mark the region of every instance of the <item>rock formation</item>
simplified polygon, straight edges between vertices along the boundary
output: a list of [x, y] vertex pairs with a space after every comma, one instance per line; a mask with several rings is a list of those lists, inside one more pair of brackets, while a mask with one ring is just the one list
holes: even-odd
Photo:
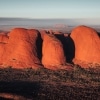
[[[3, 44], [4, 51], [3, 49], [4, 53], [3, 51], [1, 55], [0, 53], [1, 56], [2, 54], [2, 58], [0, 62], [2, 62], [2, 66], [8, 67], [6, 66], [12, 66], [14, 68], [38, 68], [40, 64], [41, 64], [39, 58], [38, 60], [37, 49], [36, 45], [37, 39], [39, 34], [37, 30], [32, 29], [28, 30], [23, 28], [15, 28], [17, 29], [13, 29], [9, 34], [9, 39], [8, 44], [7, 42], [4, 46]], [[2, 45], [1, 43], [0, 46]]]
[[100, 63], [100, 39], [96, 31], [93, 29], [89, 27], [83, 26], [79, 26], [74, 29], [73, 30], [71, 34], [71, 38], [73, 39], [75, 46], [75, 56], [74, 63], [79, 63], [76, 61], [81, 61], [87, 63]]
[[[59, 42], [61, 41], [57, 39], [54, 35], [50, 34], [46, 34], [43, 36], [43, 40], [42, 53], [42, 64], [47, 68], [52, 69], [58, 69], [60, 68], [58, 66], [60, 65], [64, 65], [66, 63], [66, 59], [64, 53], [63, 46], [61, 42]], [[58, 68], [55, 68], [57, 67], [58, 67]]]
[[7, 42], [8, 44], [9, 37], [5, 34], [0, 34], [0, 65], [2, 65], [2, 62], [3, 54], [5, 54], [6, 46]]
[[52, 32], [51, 32], [44, 30], [38, 30], [32, 29], [16, 28], [12, 30], [9, 34], [0, 34], [0, 67], [11, 67], [12, 65], [12, 68], [32, 68], [34, 69], [41, 68], [43, 64], [45, 68], [56, 70], [59, 69], [65, 69], [65, 70], [69, 69], [73, 69], [72, 66], [66, 64], [66, 62], [71, 63], [82, 65], [83, 64], [83, 67], [87, 66], [87, 64], [91, 63], [96, 64], [100, 64], [100, 38], [96, 31], [94, 29], [84, 26], [79, 26], [74, 29], [73, 30], [71, 34], [58, 34], [58, 31], [56, 35]]

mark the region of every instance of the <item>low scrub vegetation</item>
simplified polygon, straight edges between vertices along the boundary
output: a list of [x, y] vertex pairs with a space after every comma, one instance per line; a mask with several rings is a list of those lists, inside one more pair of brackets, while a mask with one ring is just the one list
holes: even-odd
[[55, 71], [43, 68], [38, 70], [28, 69], [19, 70], [17, 69], [12, 69], [11, 67], [3, 69], [0, 69], [0, 94], [2, 93], [9, 94], [18, 95], [22, 97], [27, 100], [48, 100], [78, 100], [76, 99], [85, 100], [99, 100], [100, 96], [100, 88], [99, 90], [100, 82], [100, 71], [99, 67], [95, 69], [90, 68], [88, 69], [84, 69], [77, 65], [74, 65], [74, 69], [73, 71], [59, 70]]

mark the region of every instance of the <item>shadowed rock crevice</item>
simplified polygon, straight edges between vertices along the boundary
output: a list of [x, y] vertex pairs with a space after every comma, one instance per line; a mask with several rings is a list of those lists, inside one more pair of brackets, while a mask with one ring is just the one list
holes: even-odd
[[66, 38], [63, 34], [55, 34], [56, 37], [60, 40], [63, 45], [64, 52], [66, 57], [66, 61], [69, 63], [74, 63], [72, 61], [75, 56], [75, 46], [73, 41], [71, 37], [70, 36], [69, 34]]
[[40, 60], [41, 62], [42, 58], [42, 45], [43, 41], [40, 33], [38, 31], [38, 36], [36, 41], [37, 53], [38, 57]]
[[98, 32], [98, 35], [100, 39], [100, 32]]

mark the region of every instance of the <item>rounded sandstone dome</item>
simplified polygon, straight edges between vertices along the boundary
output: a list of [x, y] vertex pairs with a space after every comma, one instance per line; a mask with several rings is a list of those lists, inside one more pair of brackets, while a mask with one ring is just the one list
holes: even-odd
[[36, 69], [40, 67], [39, 65], [41, 65], [41, 63], [38, 57], [37, 46], [37, 41], [39, 37], [39, 32], [37, 30], [33, 29], [32, 29], [16, 28], [12, 30], [9, 34], [9, 39], [8, 43], [5, 48], [5, 52], [1, 55], [3, 55], [3, 62], [2, 60], [3, 65], [8, 66], [12, 66], [14, 68], [35, 68], [33, 69], [37, 68]]
[[[57, 66], [62, 65], [66, 63], [66, 59], [64, 53], [63, 46], [61, 42], [60, 43], [60, 39], [59, 41], [53, 34], [44, 34], [43, 42], [42, 51], [42, 56], [43, 54], [42, 59], [42, 63], [46, 68], [51, 69], [58, 69], [60, 68], [55, 68], [56, 65]], [[54, 67], [50, 67], [53, 66], [54, 66]]]
[[74, 42], [75, 48], [75, 59], [78, 60], [89, 63], [100, 63], [100, 40], [99, 36], [96, 31], [92, 28], [85, 26], [79, 26], [75, 28], [74, 28], [71, 33], [71, 35], [70, 35]]

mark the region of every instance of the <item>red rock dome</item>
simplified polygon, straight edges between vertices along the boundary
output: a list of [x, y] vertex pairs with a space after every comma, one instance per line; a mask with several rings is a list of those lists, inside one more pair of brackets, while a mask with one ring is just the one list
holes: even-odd
[[5, 52], [1, 55], [3, 55], [2, 60], [3, 66], [12, 66], [14, 68], [38, 68], [40, 64], [41, 64], [39, 59], [38, 58], [37, 51], [36, 42], [38, 37], [38, 33], [39, 34], [37, 30], [31, 29], [28, 30], [23, 28], [16, 28], [12, 30], [9, 34], [9, 40], [7, 44], [6, 43]]
[[96, 31], [93, 29], [89, 27], [85, 26], [79, 26], [75, 28], [74, 28], [71, 34], [72, 35], [70, 35], [74, 42], [75, 48], [75, 57], [74, 61], [77, 60], [78, 60], [89, 63], [100, 63], [100, 39]]
[[59, 42], [61, 41], [57, 39], [54, 35], [50, 34], [46, 34], [43, 36], [43, 40], [42, 53], [43, 57], [42, 55], [42, 64], [47, 68], [52, 69], [56, 69], [55, 65], [56, 66], [62, 65], [66, 63], [66, 59], [64, 53], [63, 46], [61, 42]]

